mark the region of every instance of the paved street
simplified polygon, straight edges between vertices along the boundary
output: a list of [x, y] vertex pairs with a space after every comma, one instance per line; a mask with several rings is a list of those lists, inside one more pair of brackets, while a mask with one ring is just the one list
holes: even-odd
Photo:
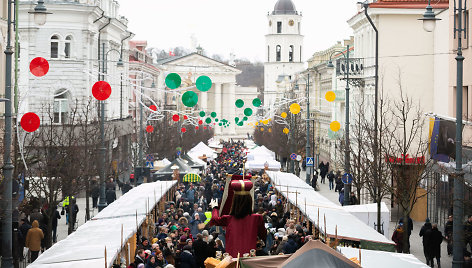
[[[410, 243], [411, 245], [410, 250], [412, 254], [420, 260], [426, 263], [426, 260], [423, 253], [422, 240], [423, 239], [419, 236], [419, 232], [424, 222], [414, 222], [414, 227], [410, 239]], [[329, 190], [328, 180], [326, 178], [326, 184], [319, 184], [320, 188], [318, 192], [331, 201], [337, 204], [339, 204], [338, 200], [339, 194], [333, 190]], [[441, 248], [442, 249], [441, 256], [441, 267], [446, 268], [452, 267], [452, 255], [451, 257], [447, 255], [446, 242], [444, 241]], [[390, 234], [393, 234], [396, 225], [396, 221], [391, 221], [389, 226]], [[300, 178], [305, 182], [305, 172], [301, 170]], [[442, 232], [444, 230], [439, 230]]]

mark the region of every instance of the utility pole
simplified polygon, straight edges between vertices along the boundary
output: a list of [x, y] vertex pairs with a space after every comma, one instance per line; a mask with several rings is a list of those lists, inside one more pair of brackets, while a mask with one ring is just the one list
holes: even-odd
[[[350, 174], [350, 137], [349, 128], [350, 124], [349, 113], [350, 92], [349, 81], [350, 63], [349, 59], [350, 51], [350, 47], [351, 46], [347, 45], [346, 60], [346, 77], [345, 100], [345, 164], [345, 174]], [[350, 205], [350, 198], [351, 184], [348, 180], [344, 187], [344, 205]]]
[[[307, 119], [306, 120], [307, 124], [306, 129], [306, 152], [305, 163], [309, 157], [311, 156], [310, 139], [310, 96], [309, 92], [310, 88], [309, 89], [310, 80], [309, 82], [310, 76], [308, 71], [307, 75], [306, 84], [307, 108], [307, 112], [306, 110], [307, 115]], [[310, 180], [312, 167], [309, 167], [306, 162], [306, 183], [310, 185]]]

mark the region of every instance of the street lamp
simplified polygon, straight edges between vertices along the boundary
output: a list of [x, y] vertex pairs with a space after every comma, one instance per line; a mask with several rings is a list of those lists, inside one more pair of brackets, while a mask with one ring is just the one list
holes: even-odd
[[39, 0], [33, 11], [27, 12], [30, 14], [34, 14], [34, 20], [35, 24], [42, 26], [43, 25], [46, 23], [47, 15], [53, 13], [48, 12], [46, 6], [44, 5], [44, 1], [40, 0]]
[[[351, 46], [347, 45], [346, 54], [342, 51], [335, 51], [331, 53], [329, 61], [327, 65], [328, 68], [333, 68], [334, 66], [331, 59], [334, 53], [341, 53], [346, 60], [346, 69], [344, 73], [345, 78], [346, 82], [345, 95], [345, 164], [344, 162], [345, 170], [345, 174], [350, 174], [350, 149], [349, 126], [350, 122], [349, 117], [349, 101], [350, 103], [349, 94], [350, 90], [349, 81], [350, 63], [349, 59], [350, 47]], [[348, 180], [344, 185], [344, 205], [350, 205], [350, 195], [351, 185]]]
[[[463, 6], [462, 0], [458, 1], [454, 0], [454, 17], [455, 21], [454, 26], [454, 38], [457, 38], [457, 53], [455, 58], [457, 62], [456, 95], [456, 119], [455, 156], [456, 165], [454, 174], [453, 197], [453, 256], [452, 267], [457, 268], [463, 267], [464, 259], [464, 231], [463, 227], [464, 209], [464, 172], [462, 166], [462, 113], [463, 95], [462, 91], [463, 87], [463, 64], [464, 58], [462, 54], [462, 34], [467, 34], [467, 26], [468, 20], [466, 16], [463, 22], [463, 13], [467, 12], [466, 1], [465, 1]], [[432, 11], [431, 7], [428, 3], [425, 14]], [[430, 19], [434, 24], [436, 19]], [[425, 29], [427, 31], [431, 28]]]
[[[304, 77], [306, 84], [306, 93], [307, 101], [306, 106], [307, 104], [306, 119], [306, 151], [305, 162], [307, 165], [307, 159], [311, 156], [310, 137], [310, 108], [309, 87], [309, 82], [310, 76], [308, 71], [306, 79]], [[311, 170], [311, 166], [306, 165], [306, 183], [310, 185]], [[297, 83], [295, 86], [298, 90], [298, 81], [297, 79]]]
[[431, 0], [428, 0], [428, 5], [426, 8], [426, 10], [422, 18], [418, 19], [423, 21], [423, 26], [424, 30], [428, 32], [432, 32], [435, 28], [437, 19], [438, 20], [442, 20], [440, 18], [436, 18], [431, 5]]
[[[12, 7], [13, 1], [8, 0], [7, 3], [7, 37], [6, 48], [4, 52], [6, 56], [5, 65], [5, 118], [4, 147], [3, 165], [4, 185], [3, 199], [4, 201], [4, 210], [2, 230], [2, 256], [1, 267], [9, 268], [13, 267], [12, 248], [12, 233], [13, 229], [12, 218], [12, 178], [14, 167], [11, 158], [12, 134], [12, 88], [11, 84], [12, 76], [12, 56], [13, 52], [11, 44]], [[35, 9], [31, 14], [35, 14], [35, 22], [39, 25], [44, 25], [49, 13], [44, 5], [44, 1], [38, 1], [38, 4]]]

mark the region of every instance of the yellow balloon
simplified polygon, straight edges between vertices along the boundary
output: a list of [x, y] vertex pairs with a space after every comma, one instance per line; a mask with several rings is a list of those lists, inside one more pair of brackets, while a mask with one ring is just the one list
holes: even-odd
[[270, 134], [272, 131], [272, 129], [270, 128], [268, 130]]
[[269, 121], [270, 123], [272, 119], [271, 118], [267, 120]]
[[333, 102], [336, 98], [336, 94], [332, 91], [328, 91], [327, 93], [326, 91], [325, 98], [326, 100], [330, 102]]
[[264, 128], [260, 128], [260, 131], [263, 132], [264, 130]]
[[284, 128], [283, 131], [284, 134], [288, 134], [289, 133], [289, 129], [288, 128]]
[[332, 123], [331, 121], [330, 128], [333, 132], [336, 132], [340, 130], [341, 126], [339, 122], [337, 121], [333, 121]]
[[259, 124], [259, 122], [255, 122], [255, 125], [258, 126]]
[[286, 118], [287, 117], [287, 113], [286, 112], [282, 112], [281, 115], [282, 118]]
[[296, 115], [296, 114], [300, 113], [301, 109], [300, 105], [298, 103], [294, 103], [290, 105], [290, 111], [291, 113]]
[[263, 123], [265, 125], [266, 125], [270, 122], [267, 120], [263, 120], [262, 124]]

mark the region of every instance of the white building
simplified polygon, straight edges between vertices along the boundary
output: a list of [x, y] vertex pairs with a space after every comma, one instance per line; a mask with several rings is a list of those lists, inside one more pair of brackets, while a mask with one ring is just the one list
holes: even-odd
[[[165, 107], [176, 109], [178, 111], [194, 111], [196, 116], [202, 110], [208, 115], [215, 111], [218, 120], [226, 119], [230, 123], [228, 127], [219, 126], [219, 123], [212, 119], [212, 127], [214, 127], [217, 138], [224, 138], [237, 137], [235, 120], [237, 109], [234, 102], [239, 98], [239, 92], [237, 92], [236, 77], [241, 71], [230, 65], [220, 62], [197, 53], [193, 53], [179, 57], [173, 57], [157, 61], [159, 68], [164, 69], [158, 79], [160, 89], [166, 88], [165, 83], [165, 77], [170, 73], [178, 73], [182, 79], [182, 84], [180, 89], [177, 89], [176, 93], [167, 93]], [[196, 106], [189, 108], [184, 106], [178, 93], [181, 89], [188, 88], [198, 94], [198, 102]], [[201, 75], [208, 76], [212, 81], [212, 86], [210, 90], [205, 92], [200, 91], [194, 87], [196, 81]]]
[[[90, 100], [96, 101], [92, 95], [92, 85], [100, 79], [109, 82], [112, 88], [112, 93], [109, 99], [105, 101], [105, 117], [107, 121], [116, 131], [116, 135], [108, 144], [108, 163], [121, 170], [127, 166], [128, 159], [126, 158], [131, 130], [131, 119], [128, 112], [128, 98], [130, 87], [126, 84], [120, 88], [120, 76], [127, 77], [128, 71], [127, 55], [128, 47], [127, 39], [133, 36], [127, 29], [127, 19], [119, 15], [119, 3], [115, 0], [107, 0], [47, 1], [47, 10], [53, 14], [48, 15], [46, 25], [39, 26], [35, 25], [32, 14], [28, 14], [38, 2], [20, 0], [19, 11], [19, 34], [20, 38], [19, 77], [19, 92], [20, 96], [19, 113], [34, 112], [40, 116], [42, 125], [49, 124], [55, 124], [60, 125], [74, 123], [69, 121], [69, 114], [78, 105], [82, 105]], [[37, 57], [43, 57], [49, 61], [49, 72], [44, 77], [35, 77], [30, 73], [29, 68], [30, 61]], [[90, 120], [95, 121], [99, 119], [95, 108]], [[120, 58], [124, 60], [123, 68], [118, 68], [117, 64]], [[54, 113], [50, 120], [50, 112]], [[99, 72], [104, 76], [99, 78]]]
[[268, 33], [266, 36], [266, 45], [267, 57], [264, 66], [264, 105], [270, 108], [271, 112], [274, 112], [272, 108], [277, 99], [283, 96], [283, 92], [278, 92], [277, 80], [282, 76], [289, 76], [290, 80], [292, 75], [303, 70], [305, 65], [302, 61], [303, 54], [303, 35], [301, 35], [301, 27], [302, 15], [296, 9], [294, 3], [290, 0], [278, 0], [272, 12], [268, 14]]

